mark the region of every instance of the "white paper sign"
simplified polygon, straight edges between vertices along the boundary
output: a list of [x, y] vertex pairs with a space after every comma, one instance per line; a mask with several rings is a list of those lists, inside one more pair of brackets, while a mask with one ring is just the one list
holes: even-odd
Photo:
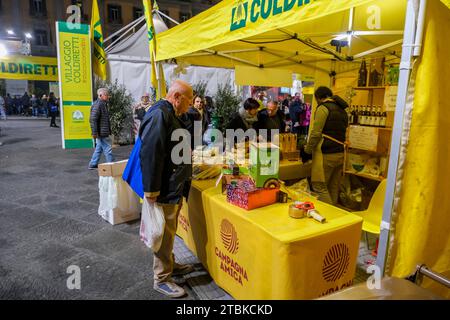
[[370, 151], [377, 151], [378, 137], [378, 128], [374, 127], [358, 126], [349, 126], [349, 147], [353, 148]]
[[398, 86], [387, 86], [385, 92], [384, 106], [386, 111], [395, 111], [397, 96], [398, 90]]

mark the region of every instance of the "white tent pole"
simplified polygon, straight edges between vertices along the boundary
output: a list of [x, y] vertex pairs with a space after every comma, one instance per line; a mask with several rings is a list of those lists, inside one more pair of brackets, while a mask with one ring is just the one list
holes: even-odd
[[237, 61], [250, 65], [257, 67], [259, 67], [259, 65], [250, 61], [243, 59], [239, 58], [226, 54], [220, 52], [216, 52], [217, 55]]
[[415, 57], [420, 56], [421, 52], [423, 35], [425, 16], [427, 2], [426, 0], [422, 0], [419, 9], [418, 20], [418, 24], [416, 36], [415, 41], [415, 46], [413, 54]]
[[294, 52], [296, 53], [291, 54], [281, 57], [278, 59], [267, 62], [263, 64], [264, 66], [265, 67], [275, 65], [278, 63], [282, 61], [289, 60], [294, 57], [298, 56], [298, 52]]
[[130, 29], [145, 19], [145, 17], [143, 16], [133, 21], [127, 25], [117, 31], [109, 36], [104, 40], [104, 43], [108, 41], [118, 34], [119, 34], [123, 31], [127, 29]]
[[104, 49], [106, 53], [107, 53], [113, 48], [115, 44], [122, 40], [127, 34], [128, 36], [127, 38], [122, 41], [124, 41], [128, 40], [134, 34], [129, 34], [129, 31], [132, 29], [129, 29], [121, 35], [113, 42]]
[[[354, 36], [354, 37], [371, 45], [372, 46], [377, 46], [373, 42], [363, 37], [358, 36]], [[401, 57], [401, 53], [396, 54], [392, 52], [390, 52], [385, 49], [381, 51], [388, 55], [396, 56], [399, 60]]]
[[376, 52], [382, 51], [387, 48], [395, 46], [402, 43], [405, 40], [401, 39], [384, 45], [355, 55], [352, 57], [355, 59], [361, 58], [361, 57], [369, 55]]
[[177, 25], [181, 24], [180, 23], [173, 19], [169, 16], [158, 10], [153, 10], [155, 11], [160, 15], [161, 15]]
[[205, 56], [209, 56], [213, 55], [213, 53], [207, 52], [197, 52], [195, 53], [187, 54], [182, 57], [190, 57]]
[[306, 45], [311, 47], [315, 50], [323, 52], [323, 53], [331, 55], [340, 60], [345, 61], [347, 57], [337, 52], [335, 52], [328, 48], [323, 46], [321, 46], [317, 43], [316, 43], [309, 38], [305, 37], [303, 34], [299, 35], [295, 33], [293, 33], [289, 30], [277, 29], [279, 31], [288, 35], [292, 37], [293, 40], [296, 40]]
[[203, 50], [210, 53], [211, 53], [215, 55], [221, 56], [226, 58], [244, 63], [252, 66], [259, 67], [259, 65], [250, 61], [232, 56], [221, 52], [208, 49]]
[[[300, 51], [299, 54], [301, 56], [307, 56], [321, 58], [330, 60], [329, 59], [331, 58], [330, 55], [326, 54], [314, 53], [308, 53], [304, 51]], [[264, 49], [263, 52], [269, 53], [274, 55], [278, 57], [282, 57], [285, 52], [278, 51], [273, 49]]]
[[353, 6], [351, 9], [350, 7], [349, 18], [349, 24], [347, 34], [348, 47], [349, 47], [347, 55], [351, 56], [351, 47], [353, 31], [354, 17], [355, 8]]
[[235, 53], [248, 52], [259, 51], [262, 49], [258, 48], [252, 48], [248, 49], [232, 50], [221, 51], [219, 52], [227, 54], [230, 53]]
[[[416, 29], [416, 12], [414, 2], [419, 1], [423, 4], [423, 0], [408, 0], [407, 5], [405, 27], [405, 34], [401, 61], [400, 66], [400, 72], [393, 130], [392, 135], [388, 173], [386, 190], [381, 227], [376, 264], [380, 269], [383, 276], [385, 271], [388, 252], [391, 225], [392, 213], [396, 191], [397, 173], [400, 151], [403, 127], [403, 120], [407, 99], [409, 79], [412, 67], [412, 60]], [[416, 32], [422, 32], [420, 29]]]
[[404, 33], [404, 31], [400, 30], [386, 30], [382, 31], [353, 31], [353, 35], [358, 36], [377, 36], [384, 35], [388, 36], [397, 35], [403, 35]]

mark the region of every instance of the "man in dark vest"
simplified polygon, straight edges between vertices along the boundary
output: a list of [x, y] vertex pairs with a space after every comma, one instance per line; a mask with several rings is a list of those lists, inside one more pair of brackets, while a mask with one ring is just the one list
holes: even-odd
[[340, 177], [342, 173], [344, 158], [344, 143], [346, 139], [346, 130], [348, 126], [348, 117], [345, 110], [349, 105], [341, 98], [333, 95], [332, 91], [326, 87], [319, 87], [315, 92], [315, 97], [318, 104], [314, 117], [314, 124], [307, 143], [301, 151], [302, 159], [304, 162], [312, 157], [313, 160], [311, 177], [312, 187], [315, 192], [319, 194], [319, 200], [335, 205], [338, 198]]

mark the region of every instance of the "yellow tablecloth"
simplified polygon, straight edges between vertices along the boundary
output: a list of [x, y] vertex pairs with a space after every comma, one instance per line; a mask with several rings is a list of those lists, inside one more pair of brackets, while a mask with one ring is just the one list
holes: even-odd
[[277, 204], [249, 211], [241, 209], [226, 202], [226, 196], [222, 194], [220, 187], [214, 187], [214, 180], [207, 181], [193, 181], [188, 202], [184, 204], [179, 220], [177, 234], [183, 238], [186, 244], [201, 261], [217, 284], [237, 299], [305, 299], [316, 298], [351, 285], [354, 277], [362, 223], [362, 219], [337, 208], [320, 202], [315, 203], [319, 212], [327, 218], [327, 223], [321, 224], [309, 218], [293, 219], [288, 216], [288, 204]]

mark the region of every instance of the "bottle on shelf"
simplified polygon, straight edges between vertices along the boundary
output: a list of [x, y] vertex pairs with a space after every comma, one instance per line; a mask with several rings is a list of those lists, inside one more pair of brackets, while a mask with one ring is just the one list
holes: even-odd
[[369, 86], [374, 87], [379, 85], [380, 74], [377, 70], [377, 66], [375, 60], [372, 60], [371, 67], [371, 71], [369, 77]]
[[362, 105], [358, 116], [359, 121], [359, 125], [365, 125], [365, 107], [363, 106]]
[[384, 113], [383, 111], [380, 119], [380, 127], [386, 127], [386, 124], [387, 114], [385, 110]]
[[374, 124], [378, 127], [380, 127], [382, 113], [381, 112], [381, 106], [378, 106], [376, 114], [376, 124]]
[[372, 109], [369, 105], [367, 108], [367, 124], [368, 126], [372, 126], [372, 113], [371, 111]]
[[353, 106], [350, 106], [348, 109], [347, 115], [348, 117], [348, 124], [353, 124]]
[[366, 87], [367, 83], [367, 77], [368, 73], [365, 59], [363, 57], [363, 60], [362, 60], [359, 72], [358, 85], [360, 87]]
[[364, 125], [364, 117], [365, 115], [364, 110], [364, 106], [361, 105], [358, 117], [359, 117], [358, 120], [358, 124], [362, 126]]
[[366, 118], [365, 120], [366, 126], [371, 126], [371, 117], [370, 106], [367, 106], [366, 109]]
[[355, 106], [355, 109], [353, 111], [353, 123], [354, 125], [358, 125], [359, 124], [358, 119], [358, 106]]
[[370, 125], [370, 121], [369, 123], [370, 120], [369, 117], [370, 113], [369, 110], [369, 106], [367, 105], [365, 106], [365, 110], [364, 125], [366, 126]]
[[379, 123], [376, 113], [376, 107], [374, 107], [376, 106], [372, 107], [371, 116], [371, 125], [375, 127], [377, 127]]

